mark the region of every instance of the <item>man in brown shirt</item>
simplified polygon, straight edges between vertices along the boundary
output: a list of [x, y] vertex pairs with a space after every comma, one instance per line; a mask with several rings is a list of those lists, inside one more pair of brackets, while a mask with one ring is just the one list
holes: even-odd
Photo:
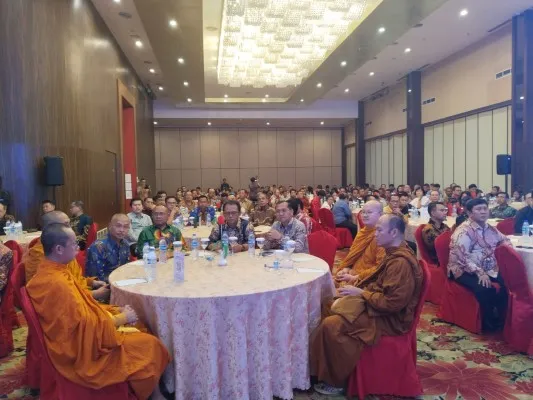
[[405, 224], [402, 217], [391, 214], [381, 216], [376, 227], [376, 245], [383, 247], [386, 253], [385, 258], [373, 273], [354, 286], [348, 285], [338, 289], [339, 298], [332, 304], [331, 309], [325, 308], [325, 318], [311, 336], [310, 365], [311, 375], [317, 377], [320, 383], [314, 386], [317, 392], [327, 395], [340, 395], [348, 379], [359, 359], [364, 347], [376, 344], [383, 335], [391, 336], [404, 334], [410, 330], [414, 321], [415, 311], [420, 297], [423, 280], [423, 273], [413, 252], [406, 244], [404, 240]]
[[428, 212], [430, 216], [430, 220], [425, 226], [422, 231], [422, 238], [431, 262], [435, 265], [439, 265], [434, 243], [438, 236], [443, 233], [450, 230], [450, 229], [445, 223], [447, 216], [448, 208], [441, 202], [433, 202], [428, 204]]
[[258, 201], [256, 206], [254, 210], [250, 213], [250, 222], [253, 226], [266, 225], [271, 226], [276, 218], [276, 214], [274, 209], [268, 205], [268, 197], [266, 193], [260, 192], [257, 197]]

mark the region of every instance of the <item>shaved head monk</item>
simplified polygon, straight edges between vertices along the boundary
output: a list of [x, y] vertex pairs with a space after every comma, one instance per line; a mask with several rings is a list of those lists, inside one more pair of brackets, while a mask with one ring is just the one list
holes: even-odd
[[135, 311], [126, 305], [121, 313], [112, 317], [100, 305], [73, 277], [66, 265], [75, 258], [78, 248], [74, 231], [62, 224], [51, 224], [44, 229], [41, 239], [44, 250], [45, 258], [38, 267], [37, 273], [26, 286], [27, 291], [36, 311], [44, 336], [45, 344], [52, 363], [59, 373], [69, 380], [85, 387], [96, 389], [127, 381], [138, 399], [147, 399], [158, 384], [161, 375], [169, 362], [169, 353], [163, 345], [156, 337], [140, 332], [125, 333], [116, 330], [123, 322], [134, 323], [137, 319]]
[[349, 377], [357, 363], [364, 347], [376, 344], [383, 335], [391, 336], [404, 334], [410, 330], [414, 319], [415, 310], [419, 300], [423, 279], [422, 271], [414, 254], [404, 241], [405, 224], [402, 218], [393, 214], [380, 216], [376, 229], [376, 245], [385, 248], [386, 256], [372, 274], [358, 282], [356, 286], [348, 285], [338, 290], [338, 298], [332, 305], [330, 310], [325, 310], [326, 317], [312, 334], [310, 353], [311, 376], [316, 376], [320, 382], [314, 387], [317, 392], [327, 395], [338, 395], [342, 393]]
[[[106, 283], [93, 278], [87, 278], [82, 275], [82, 270], [75, 257], [67, 263], [66, 267], [79, 285], [88, 289], [96, 289], [91, 291], [92, 296], [99, 300], [103, 300], [109, 298], [110, 290], [106, 287]], [[34, 276], [40, 263], [44, 260], [45, 255], [43, 245], [40, 238], [37, 243], [30, 249], [28, 255], [24, 257], [26, 281], [28, 283]], [[52, 211], [42, 215], [43, 229], [52, 224], [61, 224], [65, 226], [70, 226], [70, 219], [66, 214], [60, 211]]]
[[383, 213], [383, 205], [379, 201], [371, 200], [364, 205], [361, 214], [364, 226], [357, 234], [348, 254], [339, 266], [336, 276], [336, 283], [340, 284], [342, 282], [353, 284], [357, 279], [362, 280], [371, 273], [381, 262], [385, 255], [385, 250], [381, 247], [377, 246], [375, 234], [377, 222]]

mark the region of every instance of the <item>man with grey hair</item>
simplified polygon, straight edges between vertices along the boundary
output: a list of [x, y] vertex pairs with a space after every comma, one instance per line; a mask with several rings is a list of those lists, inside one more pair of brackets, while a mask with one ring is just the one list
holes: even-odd
[[78, 243], [80, 250], [85, 250], [88, 233], [89, 229], [93, 222], [91, 217], [84, 213], [84, 203], [79, 200], [72, 202], [70, 206], [70, 212], [71, 216], [70, 221], [70, 225], [76, 235], [76, 239]]

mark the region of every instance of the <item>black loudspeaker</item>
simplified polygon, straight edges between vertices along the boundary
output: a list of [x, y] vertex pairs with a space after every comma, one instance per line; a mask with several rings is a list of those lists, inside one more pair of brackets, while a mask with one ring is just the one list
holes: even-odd
[[50, 186], [60, 186], [64, 185], [64, 179], [63, 158], [56, 156], [44, 156], [45, 174], [45, 185]]
[[500, 175], [504, 175], [511, 174], [511, 156], [506, 154], [500, 154], [496, 156], [497, 166], [497, 174]]

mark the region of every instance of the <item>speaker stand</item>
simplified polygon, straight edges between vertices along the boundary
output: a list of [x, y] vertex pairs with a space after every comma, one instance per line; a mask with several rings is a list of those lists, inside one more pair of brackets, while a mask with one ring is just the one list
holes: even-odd
[[56, 191], [57, 187], [55, 184], [53, 187], [53, 200], [54, 204], [57, 204], [56, 197]]
[[505, 192], [511, 196], [512, 196], [512, 192], [511, 194], [509, 194], [508, 189], [508, 174], [505, 174]]

